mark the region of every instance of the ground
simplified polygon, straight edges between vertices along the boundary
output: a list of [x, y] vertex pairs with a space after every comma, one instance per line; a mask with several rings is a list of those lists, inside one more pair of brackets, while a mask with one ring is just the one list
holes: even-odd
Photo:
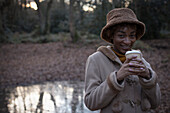
[[[89, 55], [96, 51], [97, 47], [101, 45], [107, 44], [100, 41], [96, 43], [93, 42], [89, 44], [84, 44], [80, 43], [74, 44], [68, 41], [68, 42], [45, 43], [43, 44], [32, 44], [28, 43], [22, 44], [0, 44], [0, 86], [1, 88], [9, 86], [26, 85], [44, 82], [44, 81], [67, 80], [75, 80], [84, 81], [84, 77], [85, 65], [87, 58]], [[170, 39], [165, 39], [163, 40], [146, 40], [143, 42], [151, 47], [147, 48], [141, 48], [144, 57], [151, 65], [158, 75], [158, 81], [160, 85], [162, 95], [161, 104], [155, 111], [159, 113], [170, 113], [170, 82], [169, 84], [170, 76], [170, 50], [169, 52], [170, 46]]]

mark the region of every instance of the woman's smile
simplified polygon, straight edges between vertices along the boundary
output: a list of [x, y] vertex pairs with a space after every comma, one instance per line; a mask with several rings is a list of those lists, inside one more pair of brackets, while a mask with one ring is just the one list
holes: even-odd
[[128, 50], [132, 47], [128, 46], [121, 45], [120, 47], [125, 50]]

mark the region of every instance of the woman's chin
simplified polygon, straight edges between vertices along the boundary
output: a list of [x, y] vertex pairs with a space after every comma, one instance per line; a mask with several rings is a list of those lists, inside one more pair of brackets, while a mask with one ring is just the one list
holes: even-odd
[[124, 49], [120, 51], [121, 53], [125, 55], [126, 52], [130, 50], [131, 49], [125, 49], [127, 50]]

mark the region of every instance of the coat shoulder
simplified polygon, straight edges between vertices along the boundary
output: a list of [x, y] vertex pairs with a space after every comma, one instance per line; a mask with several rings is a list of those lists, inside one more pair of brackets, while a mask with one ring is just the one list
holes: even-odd
[[106, 56], [102, 53], [103, 52], [97, 51], [95, 52], [88, 57], [93, 58], [95, 59], [100, 58]]

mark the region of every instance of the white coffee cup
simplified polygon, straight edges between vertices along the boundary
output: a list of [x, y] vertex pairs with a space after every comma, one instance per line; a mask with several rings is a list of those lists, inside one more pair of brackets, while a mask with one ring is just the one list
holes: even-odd
[[142, 52], [141, 54], [140, 50], [131, 50], [133, 51], [128, 51], [125, 53], [126, 59], [129, 58], [131, 58], [133, 56], [137, 56], [137, 59], [141, 59], [142, 57]]

